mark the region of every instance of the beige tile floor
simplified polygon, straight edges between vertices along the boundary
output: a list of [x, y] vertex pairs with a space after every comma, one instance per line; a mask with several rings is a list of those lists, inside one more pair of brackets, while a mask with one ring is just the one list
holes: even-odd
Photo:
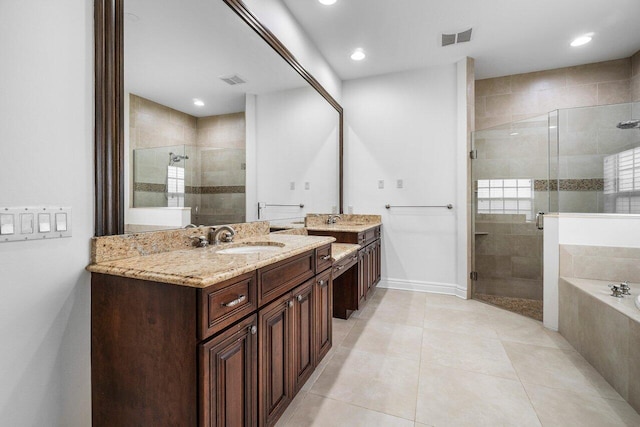
[[465, 301], [456, 297], [395, 290], [378, 289], [362, 311], [356, 313], [348, 320], [333, 319], [333, 347], [282, 417], [276, 426], [416, 426], [552, 426], [565, 427], [640, 426], [640, 417], [600, 375], [558, 334], [545, 329], [540, 322], [475, 301]]

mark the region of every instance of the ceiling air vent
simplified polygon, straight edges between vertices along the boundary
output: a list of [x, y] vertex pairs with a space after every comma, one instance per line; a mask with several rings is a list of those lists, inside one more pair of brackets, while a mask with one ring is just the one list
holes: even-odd
[[442, 44], [443, 48], [445, 46], [451, 45], [456, 43], [456, 34], [442, 34]]
[[234, 85], [246, 83], [246, 80], [237, 75], [232, 75], [230, 76], [221, 76], [220, 79], [226, 83], [230, 85]]
[[442, 34], [442, 45], [443, 47], [459, 43], [469, 42], [471, 40], [472, 28], [467, 30], [459, 33], [449, 34]]

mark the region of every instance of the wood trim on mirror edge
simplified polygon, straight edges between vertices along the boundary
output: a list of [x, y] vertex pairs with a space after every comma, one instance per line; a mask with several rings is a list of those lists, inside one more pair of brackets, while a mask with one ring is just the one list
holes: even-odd
[[[124, 234], [124, 105], [123, 30], [124, 0], [94, 0], [95, 64], [95, 128], [94, 132], [95, 144], [95, 236]], [[278, 38], [259, 21], [241, 0], [219, 0], [224, 2], [264, 40], [329, 103], [339, 113], [339, 211], [343, 214], [343, 108], [329, 93], [297, 60]]]

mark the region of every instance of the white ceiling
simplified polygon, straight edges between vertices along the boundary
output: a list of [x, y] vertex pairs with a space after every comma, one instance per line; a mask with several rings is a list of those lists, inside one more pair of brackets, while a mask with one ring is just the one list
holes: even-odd
[[[479, 79], [576, 65], [628, 57], [640, 49], [640, 0], [357, 0], [339, 0], [333, 6], [324, 6], [316, 0], [283, 0], [294, 15], [341, 78], [345, 80], [417, 68], [450, 64], [466, 56], [476, 58], [476, 78]], [[440, 47], [441, 33], [459, 32], [473, 26], [472, 42], [446, 47]], [[573, 38], [588, 32], [595, 33], [593, 41], [585, 46], [573, 48], [568, 45]], [[368, 58], [358, 63], [348, 57], [356, 47], [364, 48]]]
[[[307, 86], [307, 82], [296, 72], [222, 1], [200, 0], [127, 0], [125, 8], [124, 54], [125, 90], [177, 110], [198, 117], [245, 111], [245, 93], [260, 94]], [[246, 84], [231, 86], [218, 78], [236, 73], [246, 80]], [[205, 102], [205, 107], [198, 107], [193, 104], [194, 97]]]

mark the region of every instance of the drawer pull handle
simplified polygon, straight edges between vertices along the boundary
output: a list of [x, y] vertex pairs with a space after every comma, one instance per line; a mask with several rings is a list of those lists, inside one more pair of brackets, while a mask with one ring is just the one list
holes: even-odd
[[329, 255], [324, 256], [323, 255], [322, 260], [326, 260], [325, 261], [330, 259], [331, 257], [330, 253]]
[[251, 334], [254, 335], [257, 333], [257, 327], [254, 325], [251, 326], [250, 325], [248, 329]]
[[222, 303], [222, 306], [227, 307], [233, 307], [245, 301], [246, 299], [246, 295], [239, 295], [239, 297], [227, 303]]
[[345, 266], [346, 265], [340, 265], [336, 267], [336, 271], [338, 271], [342, 270]]

